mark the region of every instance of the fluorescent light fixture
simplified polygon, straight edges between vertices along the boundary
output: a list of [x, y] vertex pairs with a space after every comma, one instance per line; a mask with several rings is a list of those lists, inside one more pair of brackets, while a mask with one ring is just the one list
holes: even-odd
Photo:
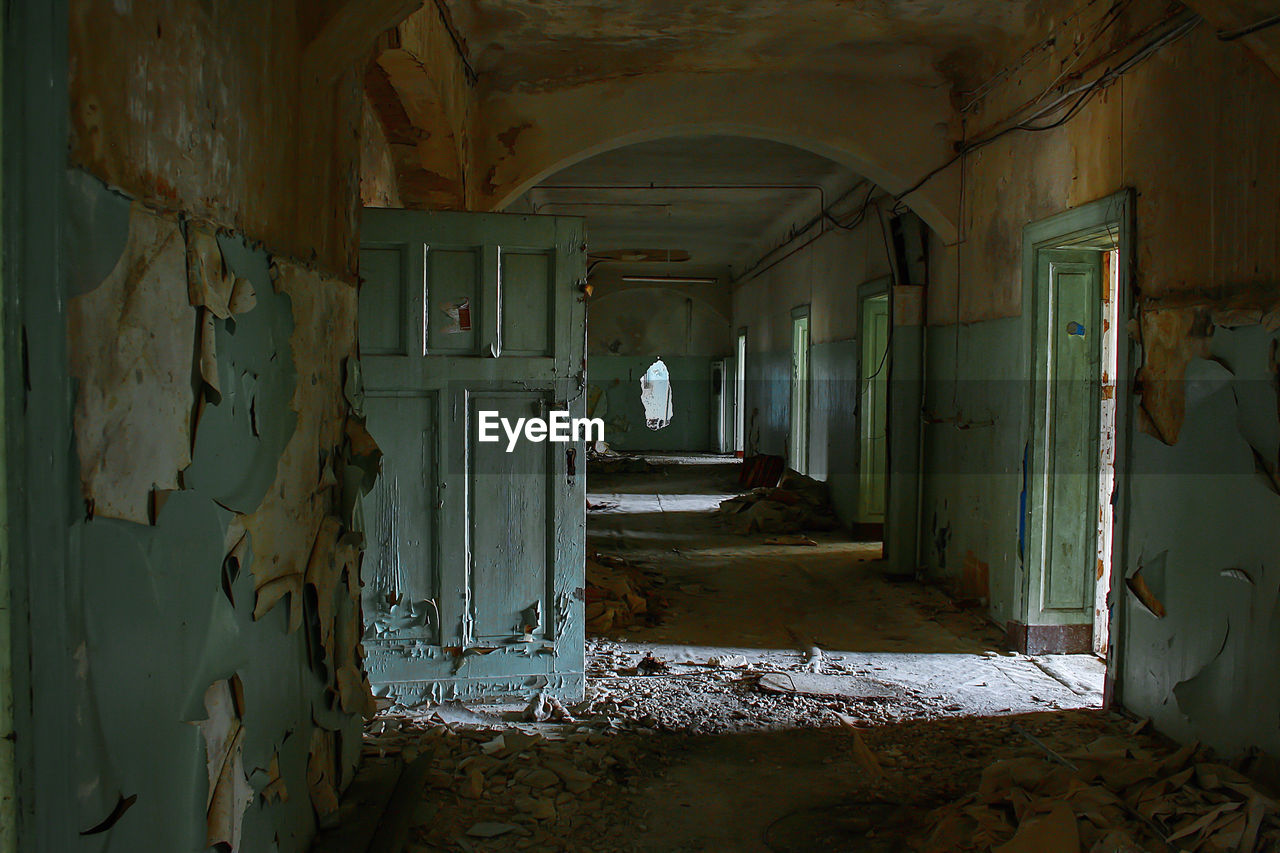
[[650, 276], [628, 275], [621, 277], [621, 281], [635, 283], [656, 283], [679, 284], [717, 284], [719, 279], [708, 277], [666, 276]]

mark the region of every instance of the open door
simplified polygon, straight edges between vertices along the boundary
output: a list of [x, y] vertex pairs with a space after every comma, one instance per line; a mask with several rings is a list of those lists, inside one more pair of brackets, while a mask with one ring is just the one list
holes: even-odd
[[887, 477], [888, 409], [888, 377], [887, 362], [889, 343], [889, 309], [887, 285], [861, 297], [860, 305], [860, 387], [859, 520], [865, 523], [883, 524], [885, 517], [885, 501]]
[[548, 418], [553, 410], [584, 417], [584, 345], [585, 226], [580, 218], [369, 209], [364, 212], [361, 254], [360, 334], [368, 427], [384, 454], [382, 477], [363, 503], [367, 550], [362, 569], [367, 667], [376, 690], [407, 704], [453, 698], [526, 695], [538, 691], [564, 697], [579, 697], [584, 686], [585, 454], [582, 442], [516, 441], [479, 442], [478, 420], [484, 411], [505, 419]]
[[1091, 645], [1098, 532], [1101, 346], [1102, 333], [1101, 252], [1082, 250], [1045, 250], [1038, 252], [1033, 337], [1034, 364], [1032, 441], [1028, 482], [1028, 614], [1027, 625], [1039, 627], [1046, 638], [1032, 645], [1056, 651], [1088, 651]]

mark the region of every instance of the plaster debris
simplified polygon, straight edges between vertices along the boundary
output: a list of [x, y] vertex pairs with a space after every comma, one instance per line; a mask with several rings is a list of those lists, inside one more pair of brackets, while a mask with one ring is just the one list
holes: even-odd
[[[840, 523], [830, 505], [826, 484], [788, 469], [776, 488], [759, 487], [745, 494], [730, 498], [720, 503], [720, 517], [738, 533], [780, 533], [795, 534], [807, 530], [835, 530]], [[794, 535], [777, 537], [766, 540], [766, 544], [801, 545], [817, 545], [815, 541], [803, 536]]]
[[1102, 735], [1083, 747], [1061, 755], [1034, 737], [1026, 736], [1044, 753], [999, 761], [984, 771], [977, 792], [935, 812], [931, 819], [932, 831], [923, 853], [992, 850], [1002, 853], [1121, 853], [1152, 850], [1236, 851], [1243, 853], [1274, 850], [1280, 842], [1280, 806], [1244, 774], [1215, 760], [1211, 753], [1192, 744], [1178, 749], [1155, 747], [1115, 735]]
[[859, 676], [837, 675], [821, 675], [799, 672], [767, 673], [760, 676], [758, 687], [765, 692], [798, 695], [817, 698], [837, 698], [864, 701], [903, 699], [903, 692], [879, 681]]
[[768, 545], [779, 545], [798, 546], [815, 547], [819, 544], [814, 540], [806, 536], [800, 535], [789, 535], [785, 536], [778, 536], [767, 538], [764, 543]]
[[667, 600], [657, 591], [655, 582], [646, 573], [623, 558], [596, 553], [589, 556], [586, 563], [586, 606], [585, 615], [588, 631], [601, 633], [639, 623], [658, 624]]

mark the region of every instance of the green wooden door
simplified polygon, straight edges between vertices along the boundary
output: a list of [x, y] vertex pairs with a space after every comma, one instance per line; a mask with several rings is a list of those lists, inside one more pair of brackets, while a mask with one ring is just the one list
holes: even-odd
[[383, 473], [363, 504], [367, 549], [362, 569], [366, 660], [375, 689], [407, 703], [479, 696], [515, 696], [540, 691], [571, 698], [580, 695], [584, 685], [585, 459], [583, 443], [517, 441], [479, 442], [478, 419], [486, 411], [508, 419], [547, 417], [553, 409], [584, 417], [584, 223], [577, 218], [366, 209], [361, 254], [360, 337], [369, 430], [384, 453]]
[[886, 361], [889, 342], [889, 318], [887, 293], [865, 297], [861, 302], [861, 329], [860, 356], [861, 366], [859, 498], [859, 520], [870, 523], [882, 523], [885, 518], [885, 502], [887, 471], [887, 429], [888, 371]]
[[1028, 624], [1054, 625], [1091, 624], [1095, 577], [1100, 447], [1100, 351], [1101, 331], [1100, 253], [1089, 251], [1048, 250], [1040, 252], [1034, 313], [1034, 350], [1033, 433], [1028, 486]]

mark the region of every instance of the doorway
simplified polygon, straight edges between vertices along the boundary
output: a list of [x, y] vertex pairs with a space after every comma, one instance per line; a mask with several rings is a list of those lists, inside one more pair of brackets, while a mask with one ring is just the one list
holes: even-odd
[[733, 401], [734, 413], [734, 442], [733, 449], [736, 456], [742, 458], [745, 452], [746, 359], [747, 353], [747, 331], [744, 327], [738, 331], [735, 348], [734, 369], [735, 373]]
[[1108, 658], [1115, 635], [1112, 570], [1120, 537], [1115, 534], [1117, 491], [1123, 485], [1115, 475], [1125, 417], [1116, 400], [1116, 378], [1127, 355], [1118, 344], [1117, 331], [1127, 279], [1129, 197], [1122, 194], [1029, 226], [1024, 237], [1024, 304], [1029, 306], [1029, 363], [1032, 367], [1025, 497], [1024, 587], [1026, 623], [1014, 634], [1015, 644], [1029, 652], [1094, 653]]
[[809, 449], [809, 382], [810, 378], [809, 361], [810, 326], [809, 305], [794, 308], [792, 312], [792, 340], [789, 451], [788, 458], [790, 467], [801, 474], [807, 474]]
[[860, 391], [858, 495], [858, 516], [862, 523], [883, 524], [885, 517], [885, 502], [887, 475], [887, 413], [888, 391], [887, 361], [889, 337], [889, 312], [887, 284], [886, 280], [865, 285], [860, 290], [859, 317]]

